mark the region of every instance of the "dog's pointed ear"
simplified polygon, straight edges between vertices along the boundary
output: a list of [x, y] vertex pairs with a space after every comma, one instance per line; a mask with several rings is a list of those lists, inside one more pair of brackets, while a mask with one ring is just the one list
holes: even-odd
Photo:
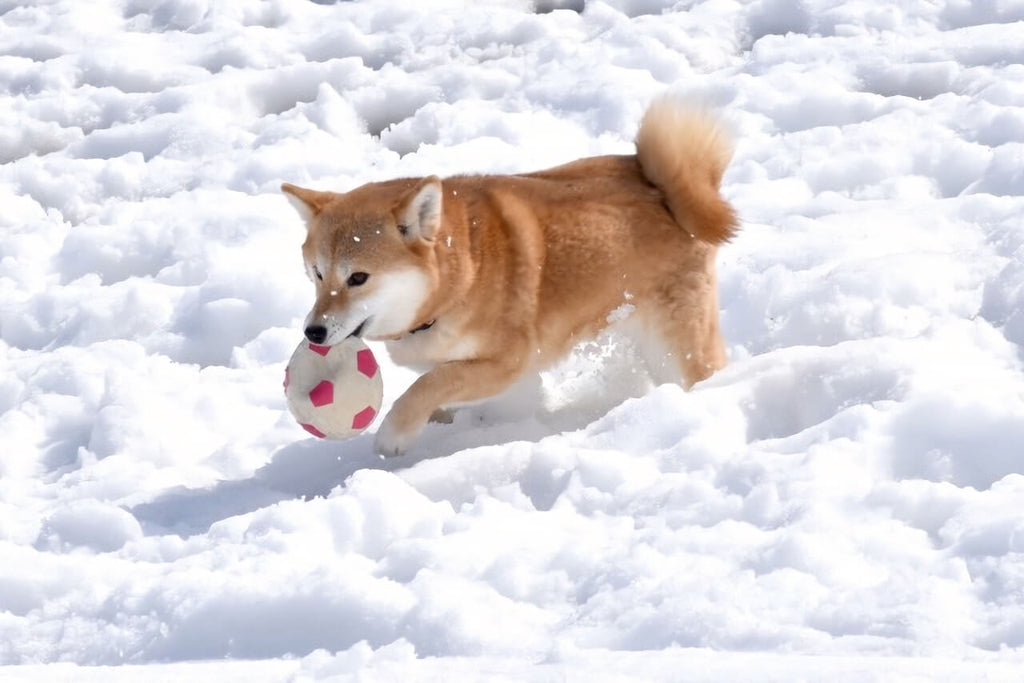
[[437, 176], [429, 176], [421, 181], [398, 206], [395, 216], [399, 230], [407, 241], [423, 240], [430, 241], [434, 239], [441, 225], [442, 217], [442, 182]]
[[281, 190], [285, 193], [286, 197], [299, 213], [303, 220], [307, 222], [319, 213], [323, 208], [333, 197], [333, 193], [316, 191], [296, 186], [289, 183], [282, 183]]

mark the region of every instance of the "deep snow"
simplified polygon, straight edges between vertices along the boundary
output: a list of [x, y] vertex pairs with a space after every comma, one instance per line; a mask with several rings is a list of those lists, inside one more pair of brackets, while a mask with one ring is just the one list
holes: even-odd
[[[140, 664], [152, 680], [403, 679], [588, 680], [1015, 679], [1024, 664], [1024, 36], [1024, 3], [1014, 0], [932, 3], [826, 0], [542, 2], [522, 2], [316, 3], [303, 0], [0, 0], [0, 662], [4, 680], [132, 680]], [[312, 295], [298, 256], [304, 228], [277, 189], [282, 180], [338, 190], [395, 175], [531, 171], [588, 154], [628, 152], [643, 106], [666, 88], [721, 109], [738, 142], [724, 190], [743, 218], [742, 233], [720, 253], [720, 293], [732, 365], [689, 393], [638, 374], [626, 341], [606, 335], [504, 399], [460, 412], [452, 425], [431, 425], [409, 456], [383, 462], [371, 453], [372, 432], [340, 444], [313, 440], [287, 415], [280, 379]], [[379, 350], [388, 405], [411, 379]]]

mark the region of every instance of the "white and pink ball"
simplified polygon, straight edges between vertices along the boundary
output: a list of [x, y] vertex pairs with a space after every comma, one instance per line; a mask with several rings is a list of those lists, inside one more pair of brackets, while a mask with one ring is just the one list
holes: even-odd
[[371, 350], [359, 338], [351, 337], [343, 342], [332, 346], [317, 345], [304, 340], [295, 350], [285, 370], [284, 388], [289, 409], [299, 424], [309, 433], [321, 438], [344, 439], [360, 433], [373, 422], [381, 406], [383, 387], [379, 366]]

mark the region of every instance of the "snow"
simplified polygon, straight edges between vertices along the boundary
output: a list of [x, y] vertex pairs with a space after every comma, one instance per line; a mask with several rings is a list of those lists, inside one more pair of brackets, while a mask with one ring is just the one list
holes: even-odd
[[[0, 656], [3, 680], [666, 680], [1019, 680], [1024, 651], [1024, 142], [1024, 2], [889, 3], [878, 0], [640, 0], [320, 3], [303, 0], [52, 0], [30, 4], [0, 0]], [[312, 440], [287, 414], [280, 381], [312, 298], [299, 253], [304, 228], [278, 188], [281, 181], [339, 190], [394, 176], [534, 170], [589, 154], [628, 152], [644, 105], [666, 89], [721, 109], [738, 147], [723, 189], [744, 220], [741, 234], [719, 253], [720, 299], [731, 364], [689, 393], [639, 372], [641, 352], [615, 333], [581, 346], [563, 363], [497, 400], [455, 413], [452, 424], [431, 425], [408, 456], [383, 462], [372, 453], [373, 431], [341, 444]], [[385, 408], [414, 377], [375, 347], [385, 380]]]

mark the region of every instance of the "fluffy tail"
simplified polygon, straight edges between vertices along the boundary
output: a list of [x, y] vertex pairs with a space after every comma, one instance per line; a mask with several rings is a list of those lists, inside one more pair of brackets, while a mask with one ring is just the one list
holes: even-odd
[[687, 107], [669, 97], [662, 97], [651, 104], [644, 116], [636, 138], [637, 156], [645, 177], [664, 193], [667, 204], [675, 220], [695, 238], [714, 244], [727, 242], [738, 229], [737, 218], [733, 209], [719, 194], [721, 179], [732, 156], [732, 144], [710, 112]]

